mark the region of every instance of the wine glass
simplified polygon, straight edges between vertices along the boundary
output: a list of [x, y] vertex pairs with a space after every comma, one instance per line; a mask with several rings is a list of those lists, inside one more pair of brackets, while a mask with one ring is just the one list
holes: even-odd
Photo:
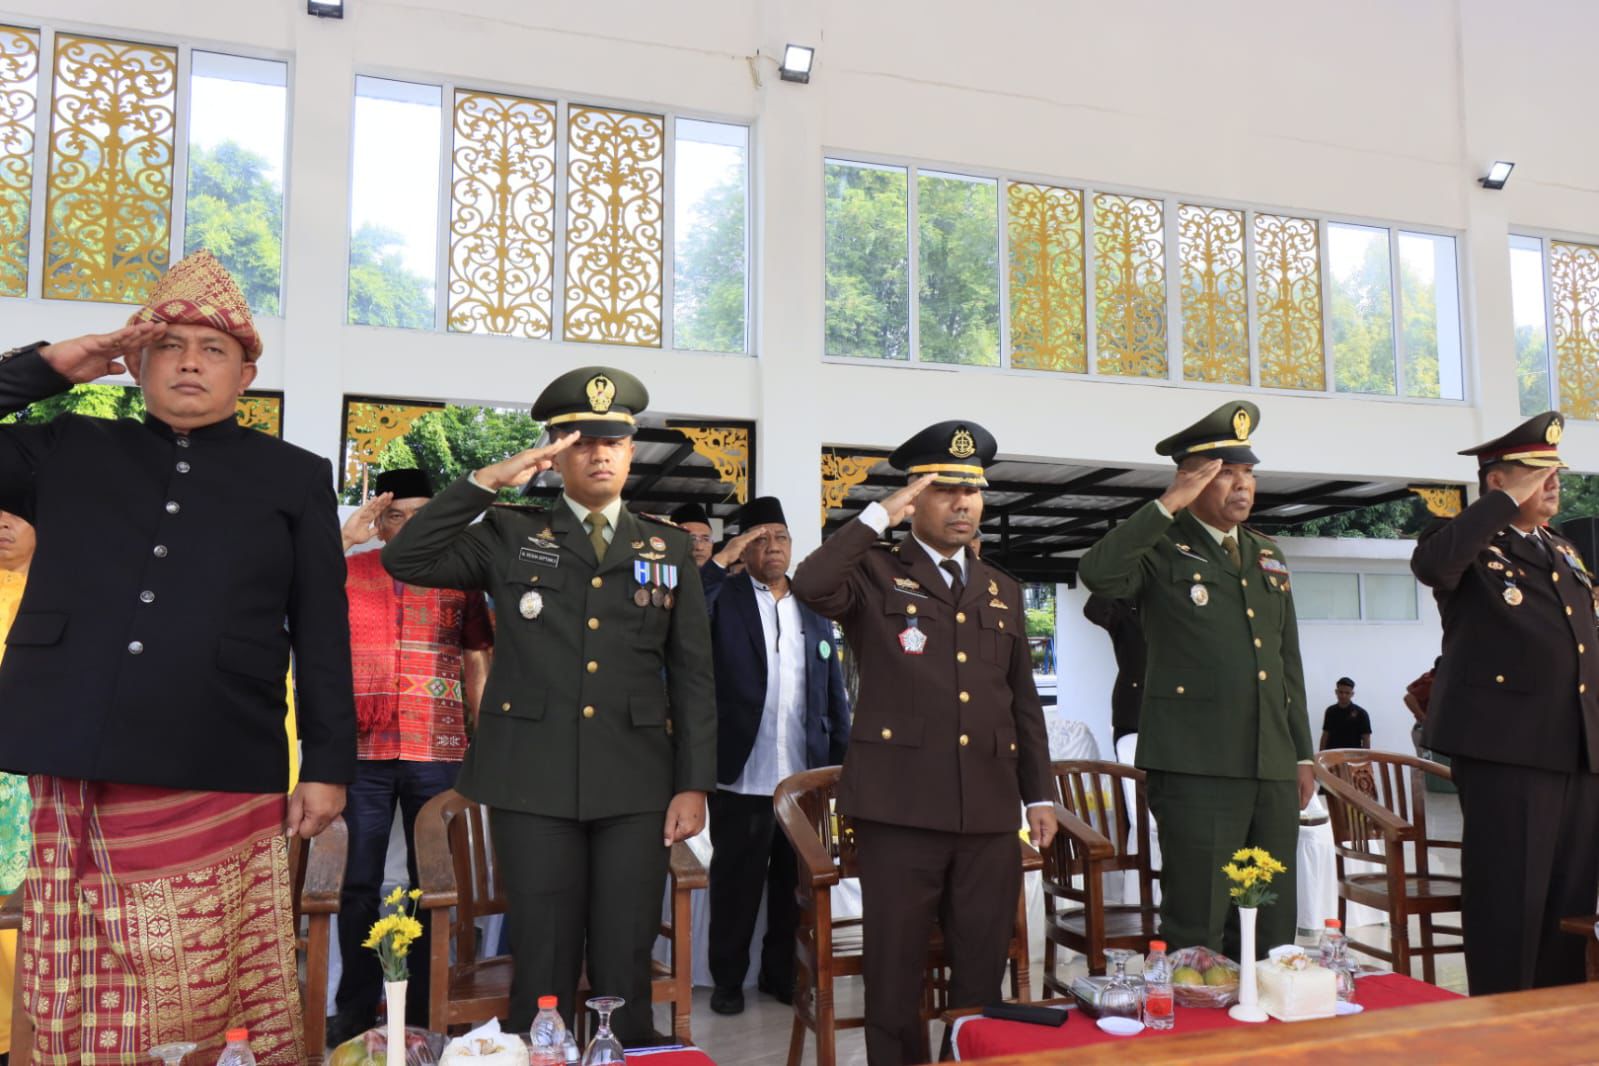
[[587, 1048], [582, 1059], [582, 1066], [604, 1066], [626, 1062], [622, 1044], [613, 1034], [610, 1027], [610, 1018], [613, 1011], [624, 1005], [625, 999], [613, 996], [602, 996], [587, 1000], [586, 1006], [598, 1014], [598, 1028]]
[[148, 1054], [160, 1060], [167, 1066], [180, 1066], [185, 1057], [197, 1050], [198, 1045], [193, 1042], [169, 1042], [149, 1049]]
[[1114, 964], [1114, 975], [1105, 987], [1100, 999], [1100, 1013], [1102, 1017], [1121, 1017], [1137, 1020], [1140, 1014], [1140, 994], [1126, 974], [1126, 961], [1136, 953], [1129, 949], [1105, 949], [1106, 961]]

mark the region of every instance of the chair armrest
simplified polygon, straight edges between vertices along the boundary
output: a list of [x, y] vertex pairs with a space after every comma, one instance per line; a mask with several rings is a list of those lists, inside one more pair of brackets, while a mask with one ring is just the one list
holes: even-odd
[[775, 800], [775, 811], [779, 825], [796, 853], [799, 876], [803, 882], [807, 878], [814, 889], [838, 884], [839, 875], [837, 866], [801, 807], [791, 796], [780, 793]]
[[[426, 807], [417, 817], [414, 828], [415, 853], [419, 884], [422, 894], [418, 901], [418, 909], [425, 911], [456, 906], [459, 901], [459, 894], [455, 879], [454, 866], [447, 837], [448, 827], [443, 817], [422, 817], [432, 812]], [[434, 801], [429, 801], [430, 808]]]
[[1317, 764], [1314, 769], [1317, 782], [1335, 797], [1355, 807], [1382, 832], [1384, 839], [1392, 842], [1403, 842], [1415, 839], [1415, 829], [1413, 825], [1396, 815], [1367, 794]]
[[1023, 873], [1040, 870], [1043, 866], [1043, 857], [1039, 850], [1027, 841], [1021, 841], [1021, 862]]
[[301, 895], [301, 914], [335, 914], [339, 912], [348, 851], [348, 830], [344, 819], [339, 815], [311, 843]]
[[19, 886], [18, 890], [0, 900], [0, 930], [20, 930], [23, 923], [22, 898], [22, 890]]
[[1111, 841], [1085, 821], [1069, 811], [1061, 804], [1057, 802], [1055, 808], [1060, 833], [1064, 833], [1087, 852], [1090, 861], [1097, 861], [1115, 857], [1115, 848]]
[[699, 889], [708, 887], [708, 877], [706, 869], [692, 849], [686, 842], [679, 841], [673, 844], [670, 855], [670, 873], [675, 889]]

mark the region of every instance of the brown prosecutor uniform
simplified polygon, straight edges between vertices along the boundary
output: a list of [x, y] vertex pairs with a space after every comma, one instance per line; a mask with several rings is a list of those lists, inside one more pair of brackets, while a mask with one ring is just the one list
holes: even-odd
[[[875, 528], [857, 518], [838, 531], [798, 567], [791, 586], [799, 601], [840, 622], [859, 666], [859, 696], [837, 806], [855, 822], [863, 888], [867, 1052], [873, 1066], [923, 1060], [926, 1033], [918, 1018], [921, 982], [935, 919], [941, 927], [952, 970], [951, 1006], [970, 1006], [992, 1001], [1001, 987], [1020, 878], [1017, 831], [1023, 803], [1052, 799], [1047, 741], [1027, 644], [1021, 588], [1013, 578], [966, 551], [964, 590], [958, 599], [926, 550], [910, 536], [893, 548], [880, 542]], [[920, 654], [908, 654], [899, 639], [913, 620], [926, 642]]]

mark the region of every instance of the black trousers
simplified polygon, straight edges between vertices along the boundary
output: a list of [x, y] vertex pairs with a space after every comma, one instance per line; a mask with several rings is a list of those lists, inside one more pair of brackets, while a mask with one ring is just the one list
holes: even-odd
[[650, 982], [651, 953], [659, 931], [670, 850], [662, 845], [664, 811], [639, 813], [586, 822], [490, 808], [490, 827], [507, 896], [507, 931], [513, 962], [509, 1026], [518, 1031], [530, 1028], [539, 996], [556, 995], [564, 1022], [573, 1025], [576, 991], [585, 961], [592, 995], [622, 996], [627, 1004], [611, 1016], [612, 1029], [627, 1047], [655, 1042]]
[[1452, 769], [1462, 808], [1462, 923], [1469, 990], [1477, 995], [1583, 982], [1585, 939], [1559, 932], [1559, 922], [1564, 917], [1593, 914], [1599, 893], [1599, 775], [1581, 772], [1558, 772], [1455, 756]]
[[1018, 834], [958, 834], [857, 820], [855, 826], [863, 901], [865, 1036], [869, 1066], [900, 1066], [928, 1061], [927, 1031], [920, 1019], [921, 996], [929, 945], [936, 923], [942, 930], [950, 972], [950, 1008], [978, 1006], [1000, 1000], [1016, 913], [1021, 872]]
[[708, 962], [716, 988], [732, 991], [741, 988], [749, 969], [751, 942], [763, 894], [767, 900], [767, 926], [761, 949], [761, 979], [766, 986], [780, 992], [791, 990], [794, 978], [795, 933], [798, 917], [796, 897], [796, 858], [785, 836], [777, 829], [772, 797], [719, 790], [710, 797], [710, 833], [714, 850], [709, 873], [709, 900], [710, 908]]

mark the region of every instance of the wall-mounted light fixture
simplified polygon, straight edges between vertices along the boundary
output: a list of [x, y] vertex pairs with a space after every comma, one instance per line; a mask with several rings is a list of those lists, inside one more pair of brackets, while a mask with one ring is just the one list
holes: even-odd
[[308, 0], [307, 10], [310, 15], [322, 18], [342, 19], [344, 15], [344, 0]]
[[782, 80], [804, 84], [808, 83], [814, 59], [815, 47], [792, 44], [788, 44], [785, 48], [783, 59], [779, 66], [779, 73]]

